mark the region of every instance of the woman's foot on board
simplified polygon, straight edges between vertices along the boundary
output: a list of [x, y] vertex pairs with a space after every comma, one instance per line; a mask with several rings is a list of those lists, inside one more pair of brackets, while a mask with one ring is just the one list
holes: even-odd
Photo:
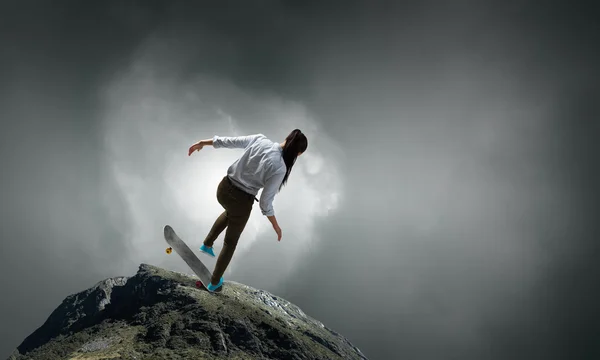
[[223, 277], [221, 277], [219, 283], [216, 285], [214, 285], [211, 283], [207, 286], [207, 290], [211, 292], [215, 292], [218, 289], [223, 285], [224, 281]]

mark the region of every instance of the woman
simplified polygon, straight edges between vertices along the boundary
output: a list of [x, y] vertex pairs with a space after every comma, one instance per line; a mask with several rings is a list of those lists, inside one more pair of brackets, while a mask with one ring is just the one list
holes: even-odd
[[218, 201], [225, 210], [216, 220], [200, 248], [202, 252], [214, 257], [213, 246], [214, 242], [221, 232], [227, 228], [223, 247], [216, 262], [211, 281], [207, 289], [212, 292], [220, 288], [223, 284], [223, 275], [233, 255], [239, 238], [249, 218], [257, 194], [260, 189], [264, 188], [259, 203], [262, 214], [266, 216], [271, 223], [280, 241], [282, 236], [282, 232], [275, 217], [272, 203], [275, 196], [286, 183], [297, 157], [307, 150], [308, 142], [307, 137], [298, 129], [294, 129], [282, 143], [274, 143], [261, 134], [236, 137], [223, 137], [215, 136], [211, 139], [200, 141], [189, 148], [188, 157], [195, 151], [200, 151], [204, 146], [211, 145], [215, 148], [237, 148], [244, 149], [243, 155], [229, 167], [227, 174], [218, 185], [216, 196]]

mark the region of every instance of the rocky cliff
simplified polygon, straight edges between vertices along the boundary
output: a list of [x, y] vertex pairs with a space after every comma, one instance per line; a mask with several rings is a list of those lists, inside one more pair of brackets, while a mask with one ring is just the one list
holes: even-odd
[[25, 339], [9, 359], [230, 359], [367, 359], [364, 355], [344, 337], [329, 329], [320, 322], [307, 316], [296, 306], [269, 293], [234, 282], [226, 282], [222, 293], [212, 294], [195, 286], [197, 278], [148, 265], [142, 264], [135, 276], [106, 279], [88, 290], [67, 297], [42, 326]]

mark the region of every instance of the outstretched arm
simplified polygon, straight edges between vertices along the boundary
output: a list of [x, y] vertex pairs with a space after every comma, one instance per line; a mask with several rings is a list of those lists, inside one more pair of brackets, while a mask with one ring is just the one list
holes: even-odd
[[208, 145], [213, 146], [213, 139], [205, 139], [207, 140], [202, 140], [194, 144], [189, 148], [188, 152], [188, 156], [189, 156], [195, 151], [200, 151], [203, 147]]
[[227, 137], [215, 136], [211, 139], [202, 140], [192, 145], [189, 149], [188, 155], [191, 155], [192, 152], [201, 150], [204, 146], [209, 145], [215, 148], [245, 148], [251, 144], [254, 140], [262, 136], [262, 134], [251, 135], [234, 137]]
[[213, 139], [205, 139], [207, 140], [202, 140], [197, 143], [202, 144], [202, 146], [204, 146], [208, 145], [213, 146]]
[[243, 149], [250, 145], [253, 141], [263, 135], [259, 134], [252, 135], [232, 137], [228, 137], [214, 136], [212, 140], [212, 145], [216, 148], [239, 148]]

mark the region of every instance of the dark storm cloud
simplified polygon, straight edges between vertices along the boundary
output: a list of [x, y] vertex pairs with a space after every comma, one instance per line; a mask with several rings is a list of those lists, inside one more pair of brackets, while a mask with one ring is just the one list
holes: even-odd
[[[119, 66], [116, 61], [128, 53], [138, 40], [130, 28], [115, 21], [110, 14], [113, 9], [89, 4], [82, 8], [80, 3], [3, 2], [0, 6], [0, 42], [2, 49], [0, 60], [0, 105], [1, 193], [2, 250], [1, 254], [3, 294], [0, 309], [2, 318], [0, 356], [5, 356], [26, 336], [39, 326], [66, 295], [87, 287], [104, 277], [117, 275], [109, 265], [127, 262], [118, 254], [122, 251], [121, 240], [117, 238], [115, 230], [108, 226], [103, 201], [113, 201], [118, 212], [119, 202], [110, 188], [103, 185], [108, 180], [99, 164], [101, 156], [97, 128], [97, 109], [94, 98], [98, 79], [105, 73], [109, 73]], [[134, 270], [136, 264], [128, 264]]]
[[[474, 358], [592, 358], [598, 351], [593, 341], [596, 291], [592, 291], [597, 272], [590, 254], [597, 253], [595, 224], [597, 171], [594, 161], [597, 150], [592, 138], [598, 133], [598, 106], [592, 99], [597, 96], [597, 29], [584, 9], [520, 5], [512, 7], [484, 5], [472, 14], [445, 13], [436, 8], [415, 18], [406, 31], [414, 36], [412, 42], [396, 42], [398, 51], [382, 50], [391, 60], [382, 62], [389, 68], [362, 78], [342, 69], [338, 73], [346, 103], [359, 105], [344, 107], [339, 103], [319, 103], [318, 109], [328, 109], [330, 118], [343, 118], [347, 121], [330, 124], [329, 128], [370, 146], [370, 162], [355, 161], [347, 206], [325, 227], [326, 239], [299, 278], [303, 286], [288, 285], [287, 290], [312, 313], [346, 331], [351, 338], [362, 339], [365, 332], [376, 333], [362, 349], [380, 357], [436, 358], [443, 357]], [[359, 159], [365, 147], [346, 147], [348, 158]], [[366, 97], [376, 85], [386, 86], [389, 91]], [[422, 61], [402, 62], [399, 55], [422, 57]], [[304, 293], [308, 285], [324, 284], [318, 292]], [[355, 113], [364, 115], [363, 122], [349, 123]], [[360, 216], [352, 208], [373, 214]], [[351, 317], [337, 317], [333, 314], [352, 313]], [[393, 68], [403, 76], [389, 76]], [[340, 299], [353, 299], [352, 305]]]
[[[148, 174], [164, 165], [160, 157], [185, 144], [168, 140], [151, 147], [140, 133], [155, 139], [163, 128], [142, 105], [161, 104], [175, 131], [187, 130], [190, 138], [228, 129], [225, 120], [229, 115], [238, 129], [284, 134], [274, 119], [289, 116], [322, 132], [310, 146], [325, 164], [328, 151], [342, 150], [335, 167], [341, 172], [339, 208], [311, 223], [316, 240], [290, 275], [287, 265], [295, 246], [275, 247], [267, 231], [258, 237], [242, 258], [238, 256], [231, 278], [278, 293], [348, 337], [371, 358], [562, 358], [594, 352], [595, 280], [596, 227], [598, 175], [595, 160], [598, 108], [598, 26], [593, 11], [576, 5], [492, 2], [372, 2], [246, 2], [192, 3], [126, 2], [2, 3], [1, 16], [0, 100], [2, 167], [2, 270], [8, 295], [2, 297], [2, 355], [38, 326], [63, 297], [108, 276], [132, 273], [141, 260], [152, 259], [150, 246], [137, 249], [121, 233], [139, 218], [157, 222], [164, 220], [151, 195], [132, 203], [111, 171], [115, 153], [144, 191], [169, 194], [160, 178]], [[307, 187], [293, 181], [279, 203], [297, 199]], [[194, 105], [194, 99], [223, 106], [221, 113]], [[222, 158], [215, 152], [193, 160], [196, 164]], [[308, 182], [308, 165], [292, 177]], [[153, 207], [148, 211], [129, 212], [128, 205]], [[116, 136], [121, 130], [133, 138], [123, 142]], [[322, 181], [323, 188], [329, 190], [335, 181]], [[147, 72], [135, 73], [136, 66], [146, 66]], [[107, 92], [117, 98], [107, 102]]]

